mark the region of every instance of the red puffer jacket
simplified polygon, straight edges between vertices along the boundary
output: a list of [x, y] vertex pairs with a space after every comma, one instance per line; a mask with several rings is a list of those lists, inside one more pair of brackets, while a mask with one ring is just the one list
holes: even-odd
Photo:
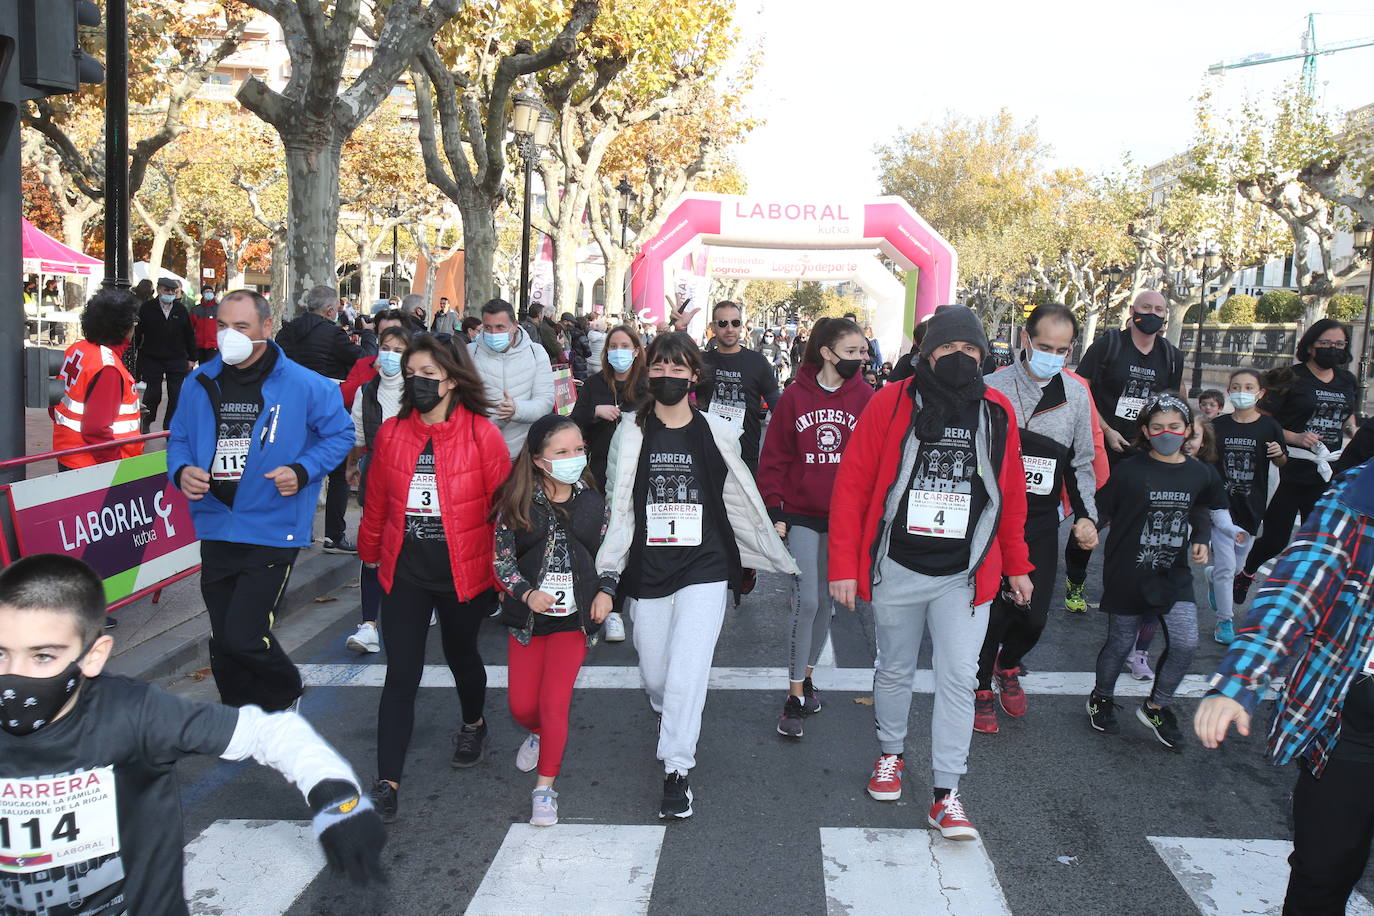
[[488, 520], [494, 493], [510, 472], [511, 463], [504, 437], [493, 423], [458, 406], [446, 422], [427, 426], [414, 410], [408, 417], [387, 419], [377, 434], [367, 483], [367, 498], [359, 531], [358, 554], [363, 563], [379, 563], [379, 579], [386, 592], [391, 590], [398, 555], [404, 540], [406, 503], [412, 474], [426, 443], [433, 439], [440, 514], [449, 551], [455, 591], [460, 601], [467, 601], [496, 586], [493, 567], [494, 527]]

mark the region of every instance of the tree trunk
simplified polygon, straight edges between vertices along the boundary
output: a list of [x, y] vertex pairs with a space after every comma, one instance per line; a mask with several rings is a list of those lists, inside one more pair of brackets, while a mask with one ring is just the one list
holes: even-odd
[[1172, 300], [1169, 305], [1169, 323], [1166, 335], [1167, 340], [1175, 346], [1179, 345], [1185, 325], [1185, 317], [1189, 309], [1197, 303], [1189, 301], [1178, 302]]
[[374, 277], [374, 268], [372, 254], [365, 246], [358, 246], [358, 267], [357, 271], [359, 296], [360, 300], [370, 302], [380, 298], [379, 278]]
[[194, 287], [194, 292], [198, 294], [200, 288], [205, 282], [201, 275], [202, 253], [200, 240], [183, 235], [183, 242], [186, 266], [186, 278], [189, 284]]
[[603, 315], [607, 316], [623, 314], [625, 306], [624, 287], [628, 264], [628, 260], [625, 256], [606, 257], [605, 268], [604, 306]]
[[63, 209], [62, 218], [62, 230], [64, 244], [77, 250], [84, 250], [84, 228], [90, 214], [83, 208], [69, 207]]
[[294, 306], [303, 302], [304, 293], [316, 285], [336, 285], [334, 244], [338, 229], [339, 189], [342, 138], [328, 137], [321, 142], [313, 135], [305, 138], [283, 138], [285, 146], [289, 199], [289, 211], [287, 241], [290, 293], [287, 301]]
[[553, 237], [553, 270], [554, 288], [553, 311], [558, 315], [568, 312], [576, 314], [580, 312], [579, 291], [579, 280], [577, 270], [577, 254], [579, 246], [575, 237], [562, 237], [556, 233]]
[[[166, 246], [171, 232], [156, 228], [153, 232], [148, 263], [149, 263], [149, 275], [153, 277], [161, 276]], [[193, 278], [187, 277], [188, 284], [196, 282]]]
[[[274, 233], [271, 240], [269, 281], [271, 286], [270, 300], [272, 304], [274, 316], [279, 316], [279, 321], [290, 320], [289, 297], [289, 261], [286, 232]], [[277, 327], [282, 326], [278, 322]]]
[[[495, 296], [494, 269], [494, 257], [497, 245], [497, 235], [494, 214], [487, 204], [480, 202], [474, 205], [460, 205], [464, 238], [464, 304], [466, 316], [478, 316], [483, 305]], [[520, 305], [518, 289], [511, 298], [512, 304], [518, 309]]]

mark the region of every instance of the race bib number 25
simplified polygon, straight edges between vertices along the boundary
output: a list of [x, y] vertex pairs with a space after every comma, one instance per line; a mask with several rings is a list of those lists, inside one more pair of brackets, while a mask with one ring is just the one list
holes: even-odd
[[0, 873], [26, 873], [81, 862], [118, 852], [120, 848], [114, 775], [112, 766], [62, 776], [18, 779], [0, 779]]

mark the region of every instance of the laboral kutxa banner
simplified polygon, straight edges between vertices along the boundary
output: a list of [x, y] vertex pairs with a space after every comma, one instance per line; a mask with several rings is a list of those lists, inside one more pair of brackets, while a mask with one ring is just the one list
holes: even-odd
[[104, 580], [106, 599], [112, 603], [200, 563], [200, 550], [185, 498], [167, 479], [166, 454], [161, 451], [16, 483], [11, 488], [17, 538], [22, 555], [61, 553], [77, 557], [92, 565]]

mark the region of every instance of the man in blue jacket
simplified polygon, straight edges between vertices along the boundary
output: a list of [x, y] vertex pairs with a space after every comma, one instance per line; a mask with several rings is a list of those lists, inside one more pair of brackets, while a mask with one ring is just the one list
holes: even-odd
[[238, 707], [252, 704], [273, 712], [291, 707], [303, 692], [299, 673], [270, 630], [299, 548], [310, 544], [320, 480], [341, 463], [353, 444], [353, 427], [334, 383], [290, 360], [273, 341], [270, 303], [256, 292], [241, 289], [222, 298], [217, 315], [219, 356], [192, 373], [184, 388], [167, 448], [169, 476], [187, 497], [202, 550], [202, 594], [211, 619], [210, 653], [212, 669], [223, 704]]

